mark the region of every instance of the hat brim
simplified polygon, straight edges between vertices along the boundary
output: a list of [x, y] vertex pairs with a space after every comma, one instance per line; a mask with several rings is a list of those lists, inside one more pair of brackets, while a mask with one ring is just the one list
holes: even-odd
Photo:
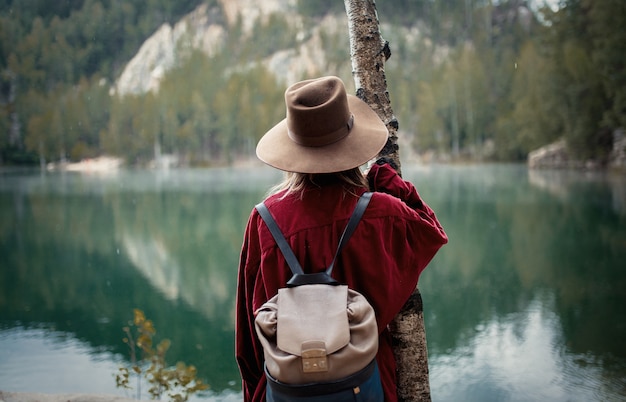
[[379, 153], [387, 142], [388, 131], [385, 125], [374, 111], [364, 102], [354, 95], [347, 95], [349, 108], [354, 116], [354, 124], [348, 135], [340, 140], [329, 145], [314, 147], [299, 145], [288, 136], [287, 120], [285, 118], [268, 131], [259, 141], [256, 148], [257, 157], [263, 162], [280, 170], [299, 173], [330, 173], [348, 170], [365, 164]]

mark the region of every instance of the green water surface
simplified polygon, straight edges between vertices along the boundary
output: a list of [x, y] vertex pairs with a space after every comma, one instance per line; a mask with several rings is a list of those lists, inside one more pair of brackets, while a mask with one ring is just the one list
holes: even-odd
[[[62, 393], [91, 392], [130, 395], [115, 388], [114, 371], [129, 360], [122, 330], [138, 307], [154, 322], [158, 337], [172, 340], [169, 360], [195, 364], [201, 377], [212, 386], [199, 400], [240, 400], [240, 379], [234, 356], [234, 313], [237, 263], [244, 227], [252, 207], [281, 176], [270, 168], [156, 171], [126, 170], [107, 175], [89, 175], [77, 173], [4, 172], [0, 177], [0, 390]], [[404, 166], [404, 177], [413, 181], [426, 201], [434, 208], [451, 239], [423, 274], [419, 285], [424, 300], [433, 401], [617, 401], [626, 398], [626, 177], [607, 174], [557, 171], [530, 172], [520, 165], [441, 166]]]

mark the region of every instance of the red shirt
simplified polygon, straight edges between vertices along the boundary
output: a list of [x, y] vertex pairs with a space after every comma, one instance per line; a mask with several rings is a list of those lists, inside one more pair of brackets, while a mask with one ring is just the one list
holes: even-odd
[[[395, 361], [387, 327], [416, 287], [420, 274], [438, 250], [448, 239], [431, 208], [424, 204], [412, 183], [402, 180], [389, 165], [374, 165], [367, 174], [375, 193], [361, 221], [336, 262], [332, 275], [337, 280], [362, 293], [375, 309], [380, 337], [377, 358], [386, 401], [396, 401]], [[290, 270], [272, 236], [255, 208], [251, 213], [246, 229], [239, 264], [236, 310], [236, 357], [242, 377], [244, 401], [265, 401], [266, 380], [263, 371], [263, 351], [255, 333], [254, 312], [283, 287], [292, 275]], [[337, 183], [305, 190], [303, 197], [291, 195], [281, 199], [282, 193], [268, 197], [265, 202], [306, 273], [324, 271], [332, 260], [342, 233], [359, 197], [346, 191]], [[359, 196], [366, 189], [354, 189]]]

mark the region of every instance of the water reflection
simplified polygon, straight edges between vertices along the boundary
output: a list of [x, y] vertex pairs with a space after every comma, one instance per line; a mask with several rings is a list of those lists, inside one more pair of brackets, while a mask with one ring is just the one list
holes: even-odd
[[[109, 381], [109, 393], [117, 393], [111, 373], [128, 354], [121, 330], [137, 306], [153, 319], [160, 336], [173, 340], [170, 358], [195, 364], [221, 399], [238, 399], [239, 379], [233, 356], [233, 316], [237, 261], [245, 222], [251, 209], [280, 174], [263, 168], [249, 170], [125, 171], [106, 177], [71, 174], [3, 174], [0, 179], [0, 352], [0, 389], [21, 391], [72, 392], [82, 389], [78, 383]], [[618, 176], [564, 172], [529, 172], [522, 166], [404, 167], [404, 176], [415, 182], [429, 204], [433, 206], [451, 239], [419, 281], [424, 300], [433, 401], [620, 400], [626, 398], [626, 309], [626, 271], [626, 179]], [[41, 388], [54, 369], [40, 363], [39, 355], [56, 361], [56, 371], [78, 369], [94, 375], [94, 380], [80, 380], [63, 390]], [[29, 385], [19, 380], [27, 372], [33, 373]], [[24, 351], [20, 360], [5, 351]], [[64, 342], [51, 344], [50, 340], [66, 337]], [[103, 372], [114, 368], [102, 381]]]
[[[5, 379], [11, 375], [12, 382], [0, 384], [4, 390], [8, 385], [16, 389], [27, 390], [32, 389], [33, 378], [37, 380], [39, 392], [58, 393], [63, 393], [68, 391], [86, 393], [109, 393], [111, 388], [111, 374], [117, 370], [119, 359], [107, 352], [94, 352], [90, 345], [75, 339], [69, 333], [36, 329], [28, 329], [17, 327], [12, 329], [0, 331], [0, 341], [3, 346], [0, 350], [0, 378]], [[84, 369], [89, 366], [89, 370]]]
[[[169, 358], [196, 365], [200, 373], [207, 373], [213, 390], [238, 389], [239, 381], [233, 350], [233, 318], [237, 262], [244, 227], [251, 208], [278, 176], [274, 171], [261, 169], [253, 171], [220, 170], [202, 171], [181, 171], [167, 177], [144, 171], [134, 171], [110, 177], [91, 177], [61, 174], [48, 176], [4, 176], [0, 184], [1, 244], [0, 254], [4, 259], [0, 276], [0, 328], [40, 328], [49, 331], [75, 334], [77, 340], [117, 356], [127, 356], [127, 347], [122, 342], [122, 328], [131, 317], [133, 307], [141, 308], [154, 321], [160, 336], [173, 340]], [[0, 386], [18, 383], [6, 378], [0, 378]], [[115, 392], [113, 378], [109, 376], [111, 391]], [[2, 369], [2, 375], [12, 375]]]
[[444, 168], [428, 172], [410, 172], [415, 180], [424, 179], [448, 187], [437, 191], [427, 188], [436, 194], [437, 211], [452, 240], [422, 276], [420, 287], [425, 301], [427, 334], [431, 359], [433, 398], [446, 401], [523, 400], [573, 400], [610, 400], [622, 400], [626, 395], [626, 349], [623, 342], [626, 318], [625, 303], [626, 213], [621, 207], [624, 201], [624, 177], [585, 177], [566, 172], [548, 172], [530, 177], [524, 168], [510, 166], [492, 170], [484, 167]]
[[608, 381], [603, 376], [601, 365], [588, 356], [569, 353], [561, 346], [561, 331], [559, 318], [550, 309], [553, 302], [550, 294], [533, 300], [524, 311], [493, 319], [475, 328], [475, 333], [467, 345], [460, 347], [451, 354], [434, 355], [431, 360], [431, 366], [436, 368], [431, 375], [431, 385], [433, 389], [433, 400], [454, 401], [538, 401], [542, 400], [559, 401], [603, 401], [620, 400], [620, 379]]

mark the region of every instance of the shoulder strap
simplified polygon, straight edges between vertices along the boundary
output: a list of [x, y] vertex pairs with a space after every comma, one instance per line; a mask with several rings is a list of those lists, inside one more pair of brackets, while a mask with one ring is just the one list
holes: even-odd
[[273, 217], [263, 202], [261, 202], [255, 207], [266, 224], [280, 249], [290, 268], [293, 274], [304, 274], [302, 268], [279, 228]]
[[[271, 214], [263, 202], [256, 205], [255, 207], [266, 224], [294, 275], [299, 274], [304, 274], [301, 266], [285, 238]], [[366, 192], [360, 198], [341, 236], [337, 250], [333, 259], [325, 273], [330, 276], [336, 260], [342, 249], [351, 237], [368, 205], [372, 196], [372, 192]]]
[[341, 251], [344, 246], [349, 240], [361, 219], [370, 201], [372, 196], [372, 192], [365, 192], [360, 198], [344, 230], [340, 239], [339, 244], [334, 257], [331, 263], [325, 272], [330, 276], [334, 267], [334, 263]]

